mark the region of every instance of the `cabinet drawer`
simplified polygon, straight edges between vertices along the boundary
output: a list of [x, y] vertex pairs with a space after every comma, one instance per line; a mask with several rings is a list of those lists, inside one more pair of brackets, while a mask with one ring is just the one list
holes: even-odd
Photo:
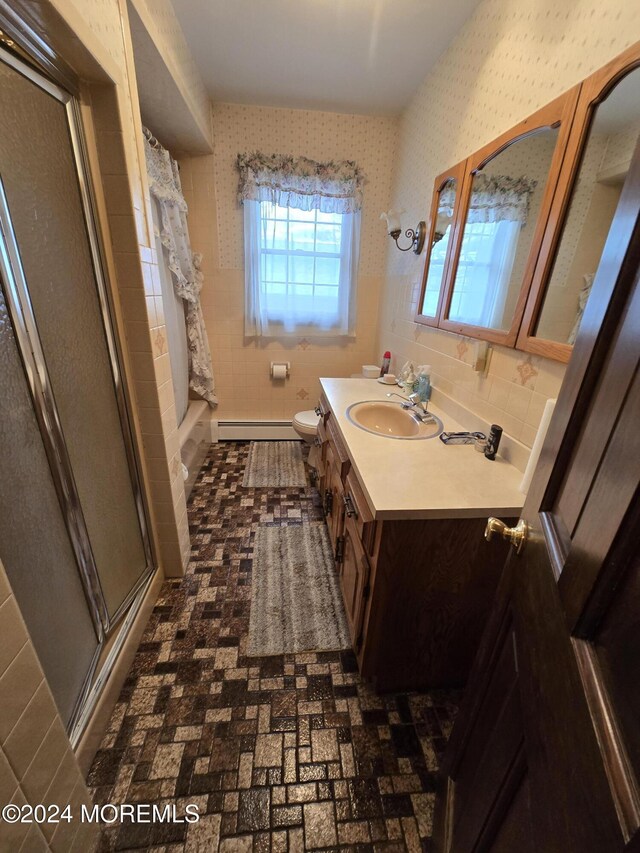
[[353, 520], [356, 529], [367, 551], [371, 554], [373, 546], [375, 522], [357, 477], [353, 470], [349, 470], [346, 479], [343, 499], [346, 516]]

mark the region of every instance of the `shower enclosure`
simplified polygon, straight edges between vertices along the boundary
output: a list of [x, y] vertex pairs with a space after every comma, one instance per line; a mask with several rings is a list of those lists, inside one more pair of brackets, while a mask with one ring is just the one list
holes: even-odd
[[111, 313], [77, 102], [72, 96], [9, 51], [0, 50], [0, 105], [3, 127], [0, 136], [0, 512], [0, 555], [61, 715], [75, 741], [79, 736], [92, 688], [110, 657], [104, 648], [128, 621], [154, 571]]

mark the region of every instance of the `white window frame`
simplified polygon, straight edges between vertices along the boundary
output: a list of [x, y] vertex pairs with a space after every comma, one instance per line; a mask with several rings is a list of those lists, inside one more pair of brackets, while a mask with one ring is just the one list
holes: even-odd
[[[265, 231], [264, 220], [273, 218], [264, 216], [271, 206], [269, 202], [244, 200], [245, 239], [245, 332], [246, 336], [269, 337], [306, 336], [304, 337], [355, 337], [355, 310], [360, 221], [360, 213], [336, 214], [341, 217], [340, 252], [317, 251], [317, 243], [318, 215], [314, 213], [314, 251], [289, 248], [290, 221], [295, 222], [296, 208], [279, 208], [287, 211], [286, 219], [281, 217], [276, 220], [287, 223], [287, 247], [277, 249], [264, 245]], [[316, 281], [316, 260], [323, 258], [339, 258], [339, 277], [336, 285]], [[265, 281], [265, 259], [270, 256], [286, 257], [286, 276], [284, 282]], [[291, 258], [313, 258], [313, 282], [294, 282], [291, 273]], [[323, 301], [317, 288], [336, 287], [336, 299]], [[296, 294], [295, 287], [311, 287], [310, 294]], [[273, 285], [284, 284], [284, 293], [277, 293]]]

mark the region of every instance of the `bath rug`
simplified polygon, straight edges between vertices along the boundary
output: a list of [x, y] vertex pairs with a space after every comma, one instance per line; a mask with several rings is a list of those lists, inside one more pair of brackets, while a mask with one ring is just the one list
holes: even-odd
[[325, 651], [345, 649], [351, 645], [329, 537], [325, 525], [320, 523], [285, 527], [269, 526], [258, 528], [255, 539], [252, 576], [250, 622], [247, 655], [262, 656], [311, 651]]
[[261, 487], [275, 488], [304, 487], [307, 483], [304, 464], [302, 457], [302, 444], [297, 441], [256, 441], [251, 443], [242, 484], [244, 488]]

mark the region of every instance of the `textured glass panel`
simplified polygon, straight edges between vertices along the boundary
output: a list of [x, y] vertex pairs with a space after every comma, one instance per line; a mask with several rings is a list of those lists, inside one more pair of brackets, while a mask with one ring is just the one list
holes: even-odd
[[68, 721], [98, 645], [74, 556], [34, 412], [22, 363], [18, 353], [3, 294], [0, 289], [0, 452], [0, 556], [63, 720]]
[[0, 140], [0, 167], [25, 273], [75, 479], [109, 613], [114, 614], [144, 570], [146, 561], [129, 471], [81, 203], [65, 107], [9, 67], [0, 65], [0, 103], [4, 123]]

